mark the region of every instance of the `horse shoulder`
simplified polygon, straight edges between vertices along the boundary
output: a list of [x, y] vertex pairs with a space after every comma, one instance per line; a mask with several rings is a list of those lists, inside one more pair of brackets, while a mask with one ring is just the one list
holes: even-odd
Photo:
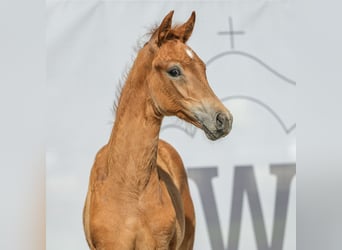
[[187, 176], [182, 159], [174, 147], [168, 143], [162, 140], [159, 140], [158, 149], [157, 165], [171, 177], [174, 183], [177, 187], [179, 191], [183, 191], [184, 185], [187, 185]]
[[[159, 168], [159, 172], [165, 172], [172, 180], [172, 181], [177, 188], [179, 193], [181, 197], [184, 216], [184, 221], [185, 225], [184, 232], [184, 236], [183, 240], [179, 249], [184, 250], [192, 249], [193, 248], [195, 229], [195, 215], [194, 208], [190, 193], [187, 177], [186, 171], [182, 160], [175, 148], [168, 143], [160, 139], [158, 146], [158, 151], [157, 164]], [[165, 177], [165, 174], [160, 175]]]
[[92, 198], [92, 194], [94, 190], [96, 184], [98, 180], [104, 180], [107, 174], [106, 160], [108, 156], [108, 146], [106, 145], [100, 149], [96, 155], [94, 163], [91, 170], [89, 184], [85, 203], [83, 211], [83, 224], [85, 232], [86, 239], [90, 249], [95, 249], [93, 245], [91, 231], [90, 227], [91, 223], [91, 216]]

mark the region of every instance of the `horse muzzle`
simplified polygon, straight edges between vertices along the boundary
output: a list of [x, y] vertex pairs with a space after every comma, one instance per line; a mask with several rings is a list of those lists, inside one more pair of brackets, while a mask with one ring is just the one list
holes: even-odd
[[208, 139], [212, 140], [216, 140], [225, 136], [228, 135], [232, 128], [233, 117], [232, 116], [229, 112], [230, 111], [227, 111], [223, 112], [216, 112], [204, 113], [200, 112], [195, 115], [195, 116], [197, 120], [201, 125], [202, 130], [204, 131]]

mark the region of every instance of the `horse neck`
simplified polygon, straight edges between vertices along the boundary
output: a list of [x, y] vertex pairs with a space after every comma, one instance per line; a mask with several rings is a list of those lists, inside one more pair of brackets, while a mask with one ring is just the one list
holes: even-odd
[[116, 114], [116, 118], [109, 143], [110, 150], [108, 159], [109, 169], [109, 175], [116, 178], [116, 182], [122, 187], [139, 190], [145, 187], [149, 180], [152, 173], [156, 168], [157, 149], [162, 118], [156, 114], [153, 103], [149, 95], [146, 77], [150, 69], [151, 71], [152, 57], [149, 53], [148, 49], [143, 48], [139, 53], [129, 74], [121, 94]]

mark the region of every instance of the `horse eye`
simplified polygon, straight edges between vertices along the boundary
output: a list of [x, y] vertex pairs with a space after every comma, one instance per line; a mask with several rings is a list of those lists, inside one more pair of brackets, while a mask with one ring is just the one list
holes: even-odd
[[167, 73], [172, 77], [179, 77], [181, 74], [181, 72], [179, 68], [177, 67], [173, 67], [175, 68], [171, 68]]

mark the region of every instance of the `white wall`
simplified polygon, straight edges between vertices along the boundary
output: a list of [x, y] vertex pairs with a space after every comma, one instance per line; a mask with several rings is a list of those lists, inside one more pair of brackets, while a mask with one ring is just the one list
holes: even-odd
[[[197, 18], [195, 29], [188, 43], [207, 64], [208, 79], [216, 94], [231, 111], [234, 117], [233, 130], [227, 138], [214, 142], [208, 141], [202, 131], [171, 118], [166, 119], [160, 136], [171, 143], [177, 149], [189, 171], [190, 185], [197, 216], [195, 250], [207, 249], [220, 250], [220, 245], [229, 250], [296, 249], [296, 178], [295, 174], [296, 154], [296, 81], [295, 73], [296, 63], [293, 34], [294, 19], [291, 1], [166, 1], [162, 3], [155, 1], [51, 1], [47, 1], [47, 44], [48, 111], [47, 170], [47, 249], [87, 249], [81, 222], [83, 204], [87, 188], [89, 173], [96, 151], [107, 141], [114, 119], [111, 110], [115, 95], [116, 86], [122, 74], [132, 62], [137, 41], [142, 40], [150, 27], [159, 22], [171, 9], [175, 10], [174, 21], [183, 22], [188, 18], [192, 10], [196, 10]], [[244, 194], [240, 220], [232, 208], [239, 210], [239, 190], [249, 189]], [[230, 36], [219, 33], [228, 31], [232, 23], [235, 30], [244, 33], [235, 35], [233, 46]], [[219, 224], [206, 220], [206, 216], [217, 217]], [[279, 166], [279, 172], [271, 174], [271, 165]], [[257, 189], [247, 181], [243, 177], [255, 180]], [[241, 221], [241, 232], [236, 231]], [[239, 237], [234, 237], [232, 232], [238, 232]], [[208, 173], [215, 176], [210, 180]], [[212, 187], [212, 195], [207, 187]], [[259, 204], [262, 217], [258, 213]], [[258, 224], [255, 230], [253, 222]], [[207, 180], [211, 185], [205, 186]], [[282, 224], [285, 231], [281, 232]], [[265, 224], [265, 230], [260, 224]]]

